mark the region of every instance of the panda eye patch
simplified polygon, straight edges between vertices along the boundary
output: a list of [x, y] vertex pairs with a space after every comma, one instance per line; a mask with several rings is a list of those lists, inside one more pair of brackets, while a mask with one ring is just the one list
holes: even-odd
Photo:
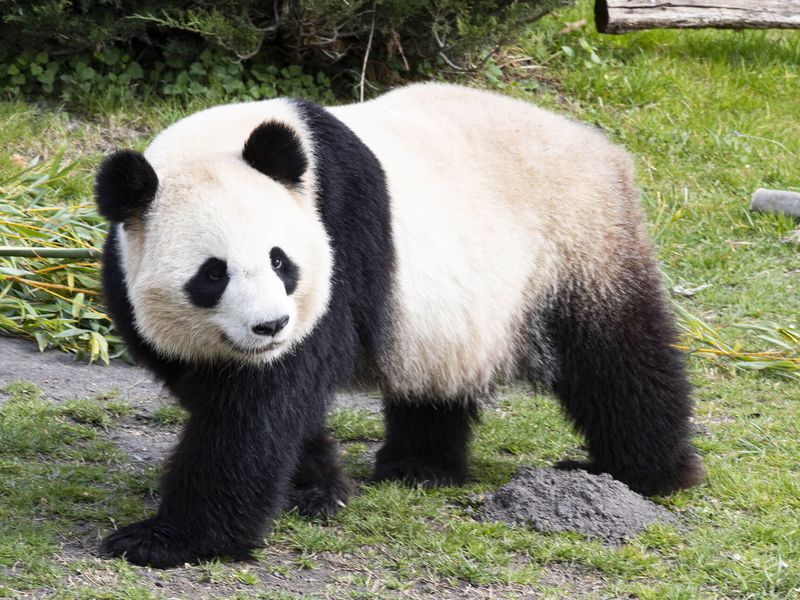
[[226, 261], [213, 257], [207, 259], [199, 268], [193, 277], [185, 284], [184, 289], [192, 303], [203, 308], [212, 308], [218, 303], [226, 288], [229, 280]]
[[280, 247], [273, 247], [270, 252], [270, 257], [271, 265], [276, 274], [283, 282], [287, 295], [291, 295], [295, 291], [299, 278], [300, 273], [298, 267], [286, 254]]

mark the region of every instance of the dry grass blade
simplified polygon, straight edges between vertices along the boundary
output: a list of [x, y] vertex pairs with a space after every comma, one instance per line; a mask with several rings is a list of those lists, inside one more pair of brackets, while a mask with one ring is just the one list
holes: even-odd
[[0, 332], [23, 336], [36, 340], [40, 348], [53, 347], [107, 362], [111, 354], [122, 352], [121, 338], [112, 333], [110, 321], [99, 305], [99, 289], [98, 264], [96, 260], [77, 261], [73, 258], [48, 258], [41, 254], [64, 254], [65, 248], [89, 257], [100, 245], [105, 233], [103, 223], [91, 205], [87, 204], [75, 185], [79, 178], [69, 177], [76, 163], [62, 165], [63, 152], [47, 163], [33, 161], [21, 170], [0, 182], [0, 246], [13, 246], [15, 250], [5, 253], [25, 254], [24, 249], [36, 248], [40, 252], [28, 251], [29, 256], [0, 256]]
[[679, 317], [678, 324], [683, 333], [681, 337], [682, 344], [676, 346], [694, 355], [709, 359], [722, 366], [742, 371], [757, 371], [792, 379], [800, 380], [800, 328], [795, 325], [783, 326], [773, 323], [740, 323], [732, 326], [756, 334], [756, 339], [766, 342], [770, 346], [767, 350], [751, 351], [742, 349], [738, 343], [731, 344], [724, 339], [720, 330], [714, 328], [676, 303], [673, 303]]

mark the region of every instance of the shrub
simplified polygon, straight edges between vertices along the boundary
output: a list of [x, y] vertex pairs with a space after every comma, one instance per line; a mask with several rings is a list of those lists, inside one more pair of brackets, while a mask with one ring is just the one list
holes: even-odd
[[275, 0], [271, 3], [257, 0], [159, 3], [146, 0], [41, 0], [30, 2], [7, 0], [0, 14], [0, 84], [7, 95], [58, 95], [68, 99], [110, 87], [128, 91], [133, 87], [154, 86], [157, 92], [169, 95], [201, 93], [215, 97], [266, 97], [289, 93], [324, 97], [333, 81], [339, 94], [352, 95], [353, 86], [360, 78], [365, 55], [369, 54], [369, 79], [385, 82], [426, 73], [435, 65], [452, 69], [472, 68], [511, 35], [568, 0], [402, 0], [387, 2], [372, 0]]

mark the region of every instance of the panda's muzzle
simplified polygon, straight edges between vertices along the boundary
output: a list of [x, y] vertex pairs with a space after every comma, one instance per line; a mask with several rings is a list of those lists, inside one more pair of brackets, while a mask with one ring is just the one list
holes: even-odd
[[252, 332], [261, 336], [274, 336], [284, 328], [289, 321], [289, 316], [286, 315], [275, 320], [262, 322], [256, 325], [251, 328]]
[[252, 356], [275, 350], [281, 346], [283, 342], [269, 342], [263, 346], [252, 348], [254, 347], [246, 347], [236, 343], [230, 338], [226, 334], [222, 333], [221, 338], [224, 343], [231, 348], [242, 354]]

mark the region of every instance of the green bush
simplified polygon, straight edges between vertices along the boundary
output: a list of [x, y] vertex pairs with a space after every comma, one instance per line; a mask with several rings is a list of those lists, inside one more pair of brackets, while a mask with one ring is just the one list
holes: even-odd
[[364, 58], [368, 55], [368, 76], [371, 81], [385, 82], [427, 74], [434, 66], [453, 69], [473, 68], [508, 37], [568, 0], [405, 0], [386, 2], [371, 0], [275, 0], [271, 3], [256, 0], [159, 3], [143, 0], [40, 0], [36, 1], [6, 0], [0, 9], [0, 87], [6, 96], [53, 96], [70, 100], [112, 90], [125, 94], [144, 88], [165, 95], [205, 95], [212, 99], [272, 97], [278, 95], [301, 95], [326, 100], [333, 88], [342, 96], [352, 96], [361, 75]]

